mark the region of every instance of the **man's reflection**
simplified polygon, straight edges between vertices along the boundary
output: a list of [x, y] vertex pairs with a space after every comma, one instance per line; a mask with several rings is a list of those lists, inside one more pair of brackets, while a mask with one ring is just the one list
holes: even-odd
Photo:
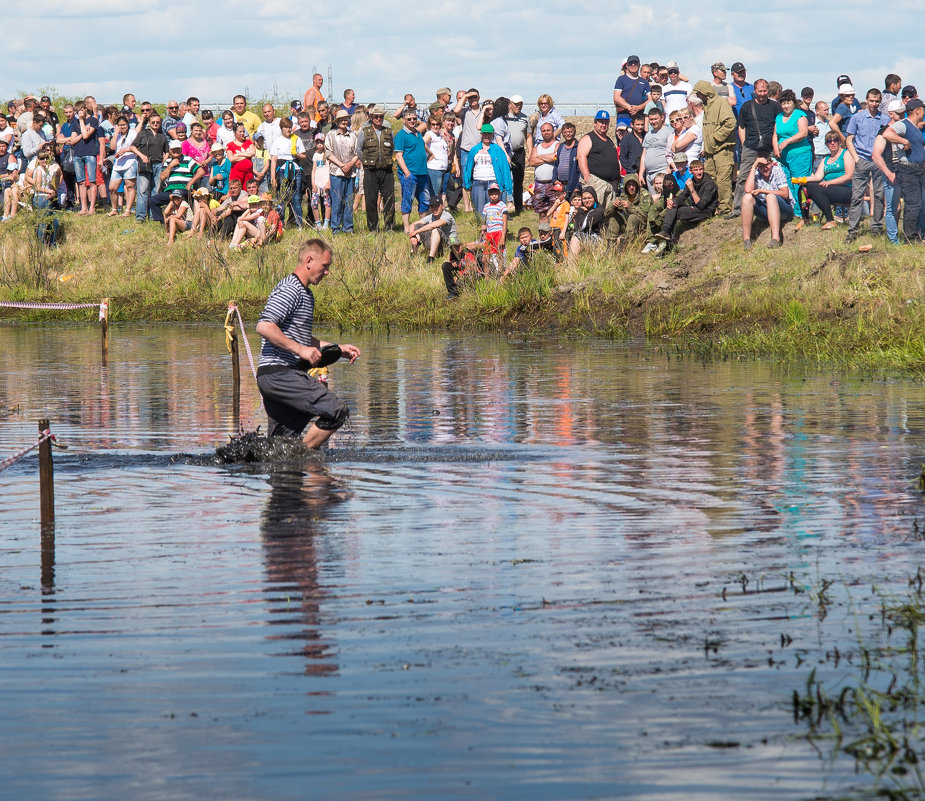
[[275, 597], [272, 612], [280, 616], [271, 625], [291, 626], [295, 612], [303, 628], [297, 632], [271, 636], [270, 639], [298, 639], [304, 641], [300, 649], [306, 660], [306, 675], [332, 675], [339, 669], [333, 658], [333, 650], [320, 631], [320, 608], [323, 592], [319, 587], [316, 542], [321, 523], [333, 506], [344, 501], [347, 495], [319, 464], [307, 464], [300, 472], [282, 471], [270, 473], [271, 492], [261, 518], [261, 533], [266, 557], [267, 586], [265, 591]]

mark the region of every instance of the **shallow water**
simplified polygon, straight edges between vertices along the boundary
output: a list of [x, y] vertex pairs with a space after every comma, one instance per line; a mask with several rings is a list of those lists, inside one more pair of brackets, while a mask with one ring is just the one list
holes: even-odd
[[[57, 524], [41, 548], [35, 454], [0, 474], [0, 732], [1, 798], [84, 799], [342, 799], [807, 798], [869, 783], [848, 759], [822, 760], [792, 718], [791, 695], [834, 644], [850, 652], [855, 621], [864, 627], [869, 586], [902, 593], [925, 548], [913, 525], [923, 506], [913, 481], [922, 463], [925, 389], [908, 381], [883, 382], [764, 362], [702, 363], [630, 344], [480, 336], [360, 336], [361, 361], [332, 367], [333, 385], [354, 410], [328, 455], [278, 469], [266, 465], [218, 466], [176, 454], [206, 454], [237, 430], [230, 403], [230, 372], [221, 326], [114, 326], [108, 367], [99, 366], [98, 333], [92, 326], [0, 327], [0, 457], [35, 439], [36, 419], [47, 413], [69, 451], [55, 451]], [[240, 425], [263, 424], [256, 387], [244, 364]], [[823, 577], [841, 587], [823, 620], [811, 596]]]

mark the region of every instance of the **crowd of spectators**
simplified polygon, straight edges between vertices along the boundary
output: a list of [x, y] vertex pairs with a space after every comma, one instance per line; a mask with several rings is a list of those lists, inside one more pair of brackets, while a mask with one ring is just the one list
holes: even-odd
[[[322, 75], [281, 117], [269, 102], [258, 116], [238, 94], [227, 111], [203, 109], [197, 97], [167, 101], [163, 112], [127, 93], [119, 106], [100, 107], [92, 96], [54, 109], [50, 97], [13, 99], [0, 119], [0, 169], [4, 221], [26, 208], [71, 210], [82, 216], [99, 211], [163, 224], [170, 243], [179, 235], [226, 237], [231, 248], [262, 244], [280, 236], [285, 225], [354, 232], [354, 216], [362, 207], [369, 232], [403, 230], [414, 252], [422, 244], [429, 259], [449, 251], [450, 279], [465, 261], [463, 251], [479, 251], [478, 270], [487, 271], [485, 255], [499, 275], [509, 275], [537, 249], [551, 250], [557, 258], [573, 258], [585, 250], [639, 246], [643, 253], [665, 254], [684, 232], [715, 215], [741, 220], [743, 248], [751, 249], [756, 218], [768, 224], [771, 248], [781, 246], [783, 227], [792, 220], [798, 227], [817, 216], [824, 231], [847, 224], [846, 242], [855, 241], [865, 218], [869, 232], [897, 243], [920, 243], [925, 232], [923, 120], [925, 106], [914, 88], [892, 73], [860, 98], [847, 74], [834, 79], [830, 100], [806, 86], [798, 92], [761, 77], [750, 83], [744, 63], [713, 63], [710, 78], [693, 82], [674, 61], [645, 63], [634, 54], [623, 61], [613, 89], [613, 111], [599, 109], [588, 132], [578, 137], [575, 122], [562, 118], [549, 94], [542, 94], [528, 112], [519, 94], [483, 100], [478, 90], [441, 87], [426, 107], [408, 93], [397, 110], [357, 102], [351, 89], [335, 104], [324, 97]], [[538, 237], [526, 226], [519, 228], [514, 260], [504, 259], [509, 218], [527, 209], [536, 215]], [[478, 242], [459, 245], [454, 212], [478, 215]]]

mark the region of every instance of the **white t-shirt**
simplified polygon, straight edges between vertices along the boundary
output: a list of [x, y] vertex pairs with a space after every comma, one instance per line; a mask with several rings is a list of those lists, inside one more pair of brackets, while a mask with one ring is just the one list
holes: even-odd
[[[686, 147], [681, 151], [687, 155], [688, 159], [688, 163], [696, 159], [701, 159], [703, 148], [703, 138], [702, 129], [698, 124], [693, 124], [689, 129], [682, 129], [681, 134], [676, 138], [682, 138], [693, 132], [696, 138]], [[669, 164], [676, 153], [669, 148], [666, 154], [666, 160]], [[673, 138], [670, 143], [673, 147], [674, 139]]]
[[[268, 150], [271, 156], [276, 156], [277, 162], [284, 161], [293, 161], [291, 138], [280, 135]], [[296, 135], [296, 152], [297, 156], [305, 154], [304, 144], [300, 138]]]
[[[536, 181], [543, 182], [548, 182], [553, 180], [554, 176], [554, 165], [551, 163], [545, 163], [534, 168], [534, 176]], [[542, 141], [534, 146], [538, 155], [547, 156], [554, 153], [558, 149], [559, 142], [555, 139], [546, 146]]]
[[226, 147], [230, 142], [234, 140], [234, 131], [226, 128], [222, 125], [220, 125], [217, 130], [217, 140]]
[[264, 148], [272, 152], [273, 145], [278, 139], [282, 137], [282, 131], [279, 126], [279, 120], [275, 119], [270, 122], [263, 122], [257, 129], [255, 136], [261, 134], [264, 136]]
[[472, 180], [487, 181], [494, 181], [496, 178], [489, 151], [481, 147], [477, 151], [473, 151], [472, 158], [474, 158]]
[[663, 87], [662, 100], [664, 107], [666, 118], [668, 118], [673, 110], [687, 108], [687, 96], [692, 93], [693, 89], [691, 85], [685, 81], [680, 81], [675, 85], [669, 83]]
[[449, 147], [446, 141], [439, 132], [427, 131], [424, 136], [424, 142], [433, 155], [427, 162], [427, 170], [444, 171], [448, 170]]
[[[125, 136], [117, 135], [114, 152], [131, 147], [139, 130], [137, 127], [128, 131]], [[116, 159], [114, 163], [114, 169], [121, 170], [129, 167], [138, 160], [134, 153], [129, 152]]]

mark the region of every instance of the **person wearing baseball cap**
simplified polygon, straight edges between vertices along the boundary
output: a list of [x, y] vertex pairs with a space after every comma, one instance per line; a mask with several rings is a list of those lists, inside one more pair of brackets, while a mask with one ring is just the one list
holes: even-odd
[[601, 110], [596, 113], [592, 130], [581, 138], [577, 146], [576, 159], [583, 188], [593, 188], [596, 199], [605, 211], [612, 206], [621, 177], [621, 168], [618, 150], [614, 140], [608, 135], [610, 116], [607, 111]]
[[[752, 84], [746, 81], [746, 67], [742, 62], [736, 61], [731, 66], [732, 79], [731, 88], [733, 92], [735, 101], [734, 111], [737, 118], [740, 111], [745, 102], [752, 98], [754, 92]], [[740, 146], [737, 138], [735, 160], [738, 165], [740, 159]]]
[[491, 186], [496, 186], [502, 194], [512, 192], [512, 176], [506, 152], [495, 140], [494, 128], [486, 123], [480, 127], [481, 142], [469, 151], [466, 161], [462, 168], [464, 187], [470, 191], [474, 210], [481, 220], [484, 220], [484, 210]]
[[726, 81], [727, 71], [725, 64], [721, 62], [716, 62], [711, 66], [712, 80], [712, 84], [715, 92], [721, 98], [726, 98], [731, 106], [736, 106], [736, 95], [731, 85]]
[[530, 124], [528, 116], [523, 113], [524, 98], [517, 93], [511, 96], [507, 114], [503, 118], [508, 127], [509, 142], [511, 150], [512, 189], [515, 209], [515, 214], [520, 214], [523, 210], [523, 189], [526, 164], [532, 152], [532, 141], [529, 128]]
[[632, 116], [645, 108], [650, 90], [649, 82], [640, 76], [640, 60], [638, 55], [631, 54], [627, 58], [625, 64], [625, 72], [616, 79], [613, 92], [613, 100], [617, 115], [617, 123], [623, 123], [628, 127], [631, 123]]
[[[925, 118], [925, 102], [914, 96], [905, 105], [906, 119], [895, 122], [890, 126], [894, 134], [906, 142], [907, 146], [899, 151], [899, 157], [895, 162], [895, 186], [903, 200], [903, 228], [901, 240], [911, 244], [921, 241], [918, 222], [922, 204], [922, 191], [921, 187], [923, 163], [925, 163], [925, 140], [920, 126]], [[893, 205], [895, 209], [898, 202], [894, 197]]]
[[429, 109], [429, 114], [432, 115], [439, 111], [445, 112], [452, 109], [453, 103], [451, 102], [452, 94], [450, 87], [441, 87], [436, 92], [436, 101], [430, 104]]

